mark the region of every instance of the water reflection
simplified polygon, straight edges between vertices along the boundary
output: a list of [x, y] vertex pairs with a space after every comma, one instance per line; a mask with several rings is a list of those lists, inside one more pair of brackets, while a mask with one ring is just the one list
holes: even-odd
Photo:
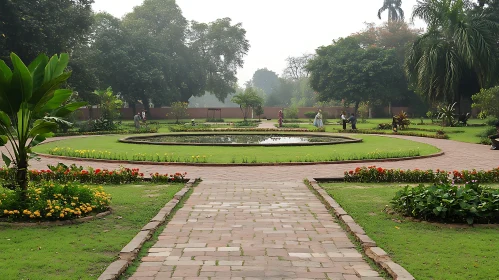
[[313, 136], [302, 136], [274, 135], [241, 135], [183, 135], [157, 136], [148, 138], [136, 139], [137, 141], [146, 142], [175, 143], [192, 143], [215, 144], [267, 144], [265, 145], [273, 144], [277, 145], [282, 144], [320, 143], [339, 142], [345, 142], [345, 138], [340, 138], [328, 136], [321, 137]]

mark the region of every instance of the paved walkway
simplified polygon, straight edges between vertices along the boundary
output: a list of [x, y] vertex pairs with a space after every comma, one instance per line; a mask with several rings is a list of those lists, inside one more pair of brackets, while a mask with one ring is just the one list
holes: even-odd
[[345, 232], [333, 219], [323, 204], [300, 182], [267, 182], [256, 179], [252, 182], [236, 181], [203, 181], [195, 190], [182, 209], [179, 210], [159, 237], [159, 241], [152, 247], [131, 279], [138, 280], [183, 279], [248, 279], [360, 279], [381, 280], [377, 272], [371, 269], [349, 240]]

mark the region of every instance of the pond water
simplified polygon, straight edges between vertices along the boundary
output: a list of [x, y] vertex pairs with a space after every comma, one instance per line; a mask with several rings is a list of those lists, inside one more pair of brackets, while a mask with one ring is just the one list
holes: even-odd
[[218, 135], [168, 135], [155, 136], [144, 138], [135, 138], [134, 141], [141, 142], [170, 143], [201, 144], [249, 144], [272, 145], [295, 144], [327, 143], [336, 143], [347, 142], [351, 139], [340, 138], [342, 137], [322, 136], [292, 135], [270, 135], [272, 134], [262, 135], [235, 134], [233, 135], [220, 134]]

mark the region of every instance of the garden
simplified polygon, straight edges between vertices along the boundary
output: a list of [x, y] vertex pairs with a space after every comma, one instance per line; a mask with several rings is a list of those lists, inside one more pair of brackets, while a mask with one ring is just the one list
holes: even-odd
[[321, 183], [322, 187], [365, 231], [374, 241], [390, 255], [393, 260], [404, 267], [417, 279], [497, 279], [499, 275], [496, 269], [497, 256], [493, 246], [499, 223], [499, 168], [484, 170], [412, 170], [390, 169], [372, 166], [345, 171], [343, 183]]

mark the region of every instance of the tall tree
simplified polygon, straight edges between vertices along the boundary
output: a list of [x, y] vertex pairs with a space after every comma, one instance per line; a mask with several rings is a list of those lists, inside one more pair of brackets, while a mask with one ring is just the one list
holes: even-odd
[[406, 72], [410, 81], [419, 93], [431, 100], [439, 100], [451, 103], [460, 102], [462, 97], [468, 98], [480, 88], [486, 88], [494, 84], [498, 80], [499, 55], [497, 38], [499, 34], [499, 24], [493, 20], [492, 16], [484, 12], [471, 12], [473, 7], [471, 2], [464, 0], [420, 0], [413, 11], [412, 18], [422, 18], [428, 25], [428, 31], [415, 41], [409, 50], [405, 65]]
[[307, 63], [308, 64], [309, 60], [313, 58], [313, 55], [309, 54], [304, 54], [304, 55], [297, 57], [288, 57], [286, 60], [286, 67], [284, 70], [284, 76], [291, 79], [298, 80], [305, 77], [308, 77], [309, 74], [306, 68]]
[[402, 1], [400, 0], [384, 0], [383, 6], [378, 10], [378, 15], [379, 19], [381, 19], [381, 15], [384, 11], [388, 10], [388, 21], [404, 21], [404, 12], [402, 8], [401, 9]]
[[94, 0], [41, 0], [37, 1], [27, 0], [0, 0], [0, 59], [7, 60], [11, 52], [15, 52], [21, 59], [31, 61], [40, 53], [45, 53], [49, 55], [62, 52], [70, 52], [80, 43], [85, 42], [92, 22], [92, 13], [91, 6]]
[[279, 79], [278, 75], [274, 72], [267, 69], [268, 68], [264, 68], [262, 69], [258, 69], [253, 75], [252, 82], [253, 86], [260, 89], [267, 95], [273, 92], [278, 87], [279, 83]]
[[[246, 32], [241, 23], [232, 25], [230, 18], [222, 18], [208, 24], [202, 23], [192, 21], [190, 32], [190, 46], [193, 51], [199, 55], [202, 67], [205, 72], [205, 90], [215, 95], [218, 99], [222, 101], [231, 93], [235, 92], [237, 85], [237, 78], [236, 76], [238, 68], [242, 67], [244, 62], [243, 58], [247, 53], [250, 46], [248, 41], [245, 36]], [[193, 95], [183, 96], [183, 99], [187, 100]]]
[[317, 54], [315, 58], [310, 61], [306, 68], [310, 71], [310, 85], [318, 94], [318, 101], [343, 100], [345, 104], [353, 104], [356, 112], [361, 102], [385, 100], [391, 98], [389, 89], [394, 85], [394, 78], [399, 70], [396, 56], [393, 50], [387, 50], [376, 47], [362, 47], [360, 41], [354, 37], [341, 38], [330, 46], [322, 47], [316, 50]]

